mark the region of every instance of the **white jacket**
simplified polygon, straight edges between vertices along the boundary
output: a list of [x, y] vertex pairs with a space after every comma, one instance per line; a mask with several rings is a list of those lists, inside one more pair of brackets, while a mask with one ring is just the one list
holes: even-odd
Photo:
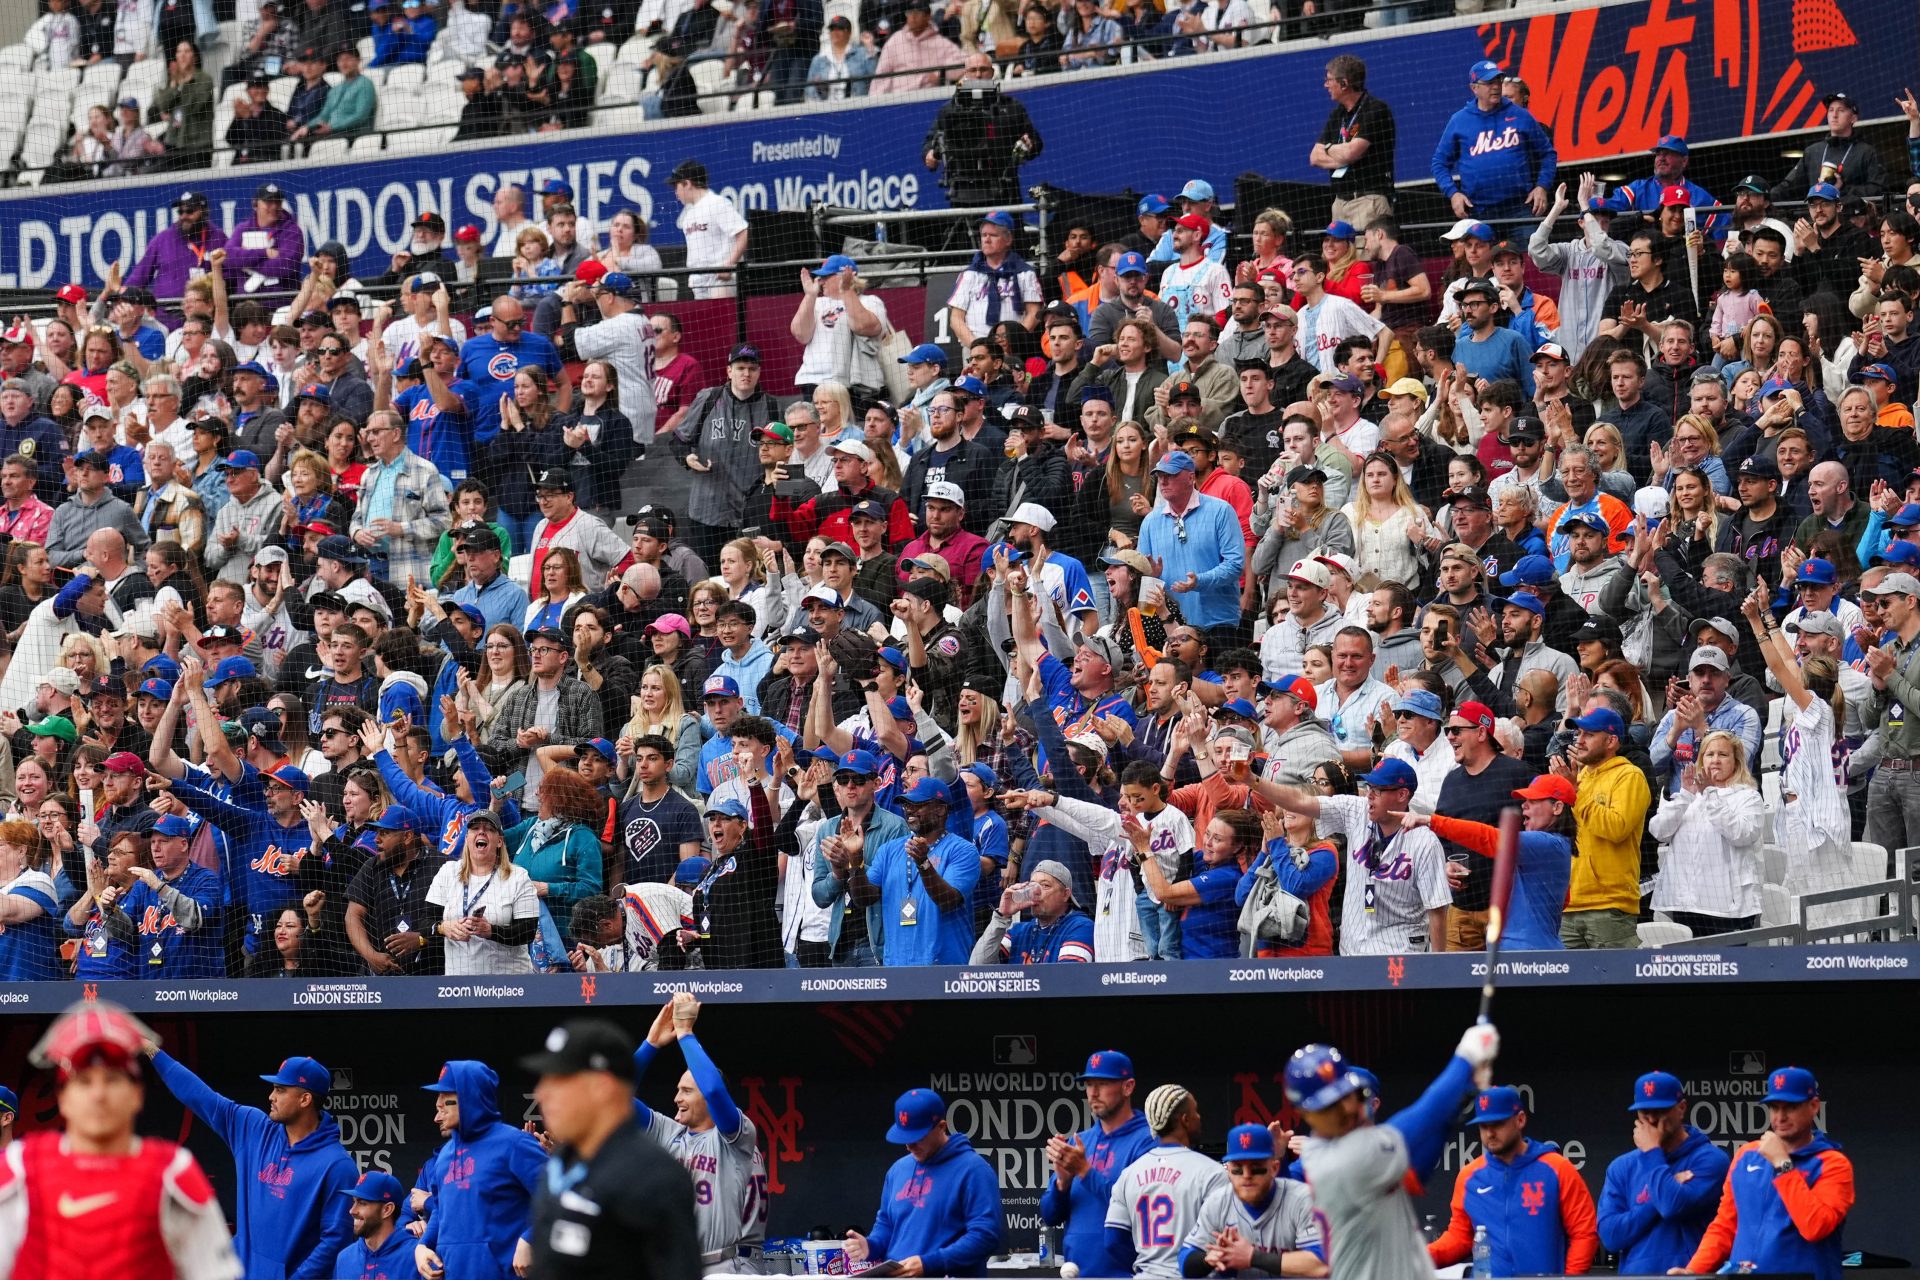
[[1649, 823], [1649, 831], [1668, 848], [1663, 851], [1652, 897], [1654, 910], [1689, 912], [1725, 918], [1755, 917], [1761, 912], [1762, 856], [1766, 803], [1757, 787], [1707, 787], [1696, 793], [1682, 791], [1665, 801]]

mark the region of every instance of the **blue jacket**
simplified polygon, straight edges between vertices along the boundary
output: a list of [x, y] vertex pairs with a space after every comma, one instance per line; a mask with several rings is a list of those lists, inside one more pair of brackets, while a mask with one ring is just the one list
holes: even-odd
[[[1619, 1270], [1623, 1274], [1663, 1275], [1669, 1268], [1685, 1266], [1692, 1257], [1715, 1213], [1730, 1157], [1698, 1129], [1688, 1125], [1686, 1139], [1670, 1154], [1659, 1148], [1630, 1151], [1610, 1162], [1598, 1208], [1598, 1230], [1604, 1247], [1621, 1255]], [[1676, 1180], [1675, 1174], [1690, 1173], [1690, 1180]]]
[[161, 1050], [152, 1057], [156, 1072], [176, 1098], [222, 1139], [234, 1156], [237, 1175], [235, 1247], [245, 1267], [245, 1280], [332, 1280], [337, 1255], [354, 1236], [346, 1197], [336, 1194], [355, 1186], [356, 1164], [342, 1144], [338, 1124], [330, 1113], [322, 1112], [319, 1127], [297, 1143], [288, 1143], [286, 1129], [257, 1108], [240, 1105], [214, 1091], [189, 1069]]
[[343, 1280], [416, 1280], [418, 1273], [415, 1262], [415, 1250], [419, 1241], [396, 1220], [396, 1226], [378, 1252], [369, 1250], [364, 1242], [356, 1239], [341, 1252], [332, 1274]]
[[908, 1153], [891, 1166], [883, 1184], [880, 1208], [868, 1237], [873, 1260], [901, 1260], [918, 1255], [927, 1275], [977, 1275], [1000, 1246], [1004, 1222], [998, 1182], [989, 1163], [972, 1149], [967, 1136], [955, 1133], [925, 1165]]
[[[146, 980], [174, 981], [192, 978], [225, 978], [226, 972], [222, 940], [221, 910], [227, 896], [219, 874], [190, 862], [178, 877], [165, 882], [198, 905], [202, 918], [199, 928], [190, 933], [183, 932], [160, 894], [142, 882], [134, 884], [124, 901], [124, 911], [141, 936], [133, 961], [138, 976]], [[153, 947], [161, 947], [159, 963], [154, 963]]]
[[[1657, 219], [1661, 196], [1667, 185], [1679, 185], [1687, 190], [1690, 204], [1696, 207], [1710, 207], [1718, 203], [1711, 193], [1684, 177], [1677, 183], [1666, 183], [1651, 176], [1620, 185], [1604, 202], [1607, 207], [1618, 212], [1638, 212]], [[1715, 239], [1724, 239], [1731, 222], [1726, 214], [1700, 214], [1697, 222], [1702, 230]]]
[[441, 1148], [434, 1173], [437, 1183], [432, 1214], [421, 1240], [441, 1258], [447, 1276], [462, 1280], [513, 1280], [512, 1263], [517, 1242], [531, 1227], [531, 1204], [547, 1159], [537, 1139], [502, 1119], [497, 1102], [498, 1077], [491, 1067], [474, 1060], [456, 1060], [445, 1063], [440, 1082], [425, 1087], [429, 1093], [454, 1092], [460, 1105], [457, 1131]]
[[383, 750], [374, 757], [384, 782], [396, 801], [431, 824], [442, 854], [449, 858], [457, 857], [463, 847], [467, 820], [474, 812], [489, 805], [491, 798], [491, 776], [469, 739], [462, 735], [451, 743], [476, 798], [474, 804], [413, 782], [392, 759], [390, 752]]
[[425, 383], [406, 389], [393, 397], [393, 406], [408, 422], [409, 449], [430, 462], [453, 481], [465, 480], [469, 474], [474, 415], [478, 390], [472, 382], [456, 378], [448, 387], [464, 406], [458, 413], [443, 410], [434, 399]]
[[[949, 911], [935, 905], [916, 866], [906, 850], [906, 837], [891, 841], [868, 856], [868, 876], [881, 890], [881, 914], [886, 930], [881, 956], [883, 965], [967, 964], [973, 946], [972, 898], [979, 876], [979, 855], [972, 844], [948, 832], [932, 844], [927, 862], [961, 898], [960, 904]], [[903, 912], [911, 902], [917, 925], [906, 925]]]
[[1502, 102], [1493, 112], [1484, 112], [1471, 100], [1450, 118], [1431, 156], [1430, 169], [1443, 198], [1463, 191], [1474, 204], [1477, 217], [1518, 216], [1511, 212], [1535, 186], [1550, 192], [1554, 185], [1556, 154], [1552, 139], [1529, 111], [1510, 102]]
[[1054, 1177], [1048, 1177], [1040, 1202], [1041, 1220], [1050, 1225], [1065, 1225], [1060, 1252], [1078, 1265], [1083, 1275], [1096, 1277], [1126, 1274], [1128, 1260], [1111, 1255], [1104, 1226], [1115, 1177], [1136, 1159], [1155, 1145], [1143, 1113], [1136, 1110], [1128, 1121], [1110, 1134], [1097, 1123], [1077, 1135], [1088, 1159], [1089, 1172], [1072, 1180], [1063, 1192]]
[[228, 885], [250, 915], [249, 937], [263, 929], [263, 920], [271, 913], [301, 902], [299, 865], [313, 843], [305, 821], [283, 827], [264, 811], [254, 811], [219, 797], [183, 778], [175, 781], [171, 792], [193, 812], [228, 837], [231, 851], [230, 874], [245, 873], [239, 884]]
[[1453, 1193], [1451, 1219], [1446, 1233], [1428, 1249], [1437, 1266], [1470, 1258], [1476, 1228], [1485, 1227], [1492, 1254], [1492, 1273], [1497, 1276], [1583, 1274], [1591, 1264], [1598, 1244], [1593, 1200], [1579, 1173], [1554, 1144], [1526, 1138], [1510, 1160], [1484, 1155], [1468, 1163], [1459, 1174]]
[[1708, 1269], [1725, 1259], [1735, 1269], [1811, 1273], [1819, 1280], [1841, 1280], [1843, 1226], [1854, 1202], [1855, 1190], [1851, 1160], [1823, 1133], [1816, 1130], [1812, 1142], [1791, 1154], [1794, 1171], [1777, 1177], [1752, 1142], [1744, 1145], [1732, 1157], [1719, 1209], [1694, 1257]]
[[380, 67], [410, 63], [425, 63], [437, 33], [437, 21], [429, 17], [420, 17], [406, 20], [407, 31], [396, 31], [394, 23], [371, 28], [375, 54], [369, 66]]

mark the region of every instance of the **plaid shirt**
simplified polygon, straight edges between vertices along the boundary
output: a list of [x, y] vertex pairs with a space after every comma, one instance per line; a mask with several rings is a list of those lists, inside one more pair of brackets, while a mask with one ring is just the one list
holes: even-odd
[[349, 536], [369, 527], [375, 519], [393, 519], [406, 526], [406, 534], [380, 538], [370, 553], [385, 560], [385, 579], [403, 585], [410, 576], [424, 584], [431, 581], [431, 561], [440, 536], [451, 527], [451, 513], [445, 479], [431, 463], [405, 450], [391, 464], [368, 463], [359, 503], [349, 527]]
[[[558, 685], [559, 703], [553, 728], [546, 745], [578, 744], [603, 735], [603, 717], [600, 697], [590, 686], [573, 677], [562, 677]], [[535, 725], [538, 692], [533, 682], [528, 680], [513, 689], [502, 702], [488, 730], [486, 746], [507, 756], [512, 766], [519, 767], [530, 753], [516, 744], [518, 731]]]

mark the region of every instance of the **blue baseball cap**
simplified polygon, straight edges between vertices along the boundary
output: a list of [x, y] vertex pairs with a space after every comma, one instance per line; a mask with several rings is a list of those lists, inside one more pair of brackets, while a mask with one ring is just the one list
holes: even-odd
[[[1136, 206], [1136, 216], [1157, 215], [1167, 212], [1171, 207], [1170, 203], [1162, 196], [1157, 194], [1148, 194], [1140, 199]], [[1136, 258], [1140, 255], [1130, 255]]]
[[908, 804], [950, 803], [950, 795], [945, 785], [931, 777], [921, 777], [900, 797], [901, 803]]
[[1257, 712], [1251, 701], [1241, 698], [1227, 701], [1215, 710], [1215, 716], [1224, 715], [1236, 716], [1249, 720], [1254, 720], [1258, 718]]
[[910, 667], [907, 657], [897, 648], [892, 646], [883, 646], [878, 651], [878, 657], [897, 671], [904, 672], [909, 671]]
[[[302, 770], [290, 764], [282, 764], [273, 769], [262, 772], [260, 776], [265, 780], [270, 781], [304, 795], [308, 793], [311, 784], [309, 776]], [[391, 806], [389, 811], [399, 806]]]
[[262, 470], [262, 462], [254, 452], [247, 450], [235, 450], [216, 464], [216, 470]]
[[1191, 456], [1183, 450], [1172, 450], [1162, 456], [1153, 469], [1155, 473], [1168, 475], [1194, 472], [1196, 468]]
[[1578, 718], [1574, 718], [1571, 722], [1574, 727], [1583, 731], [1608, 733], [1621, 738], [1626, 737], [1626, 725], [1618, 713], [1608, 708], [1598, 708]]
[[141, 670], [144, 675], [161, 678], [170, 681], [178, 680], [181, 669], [177, 660], [163, 653], [156, 655], [145, 662]]
[[849, 772], [865, 777], [877, 776], [880, 770], [879, 761], [872, 753], [860, 748], [849, 752], [840, 759], [836, 767], [836, 773]]
[[1911, 542], [1903, 540], [1896, 540], [1889, 543], [1873, 557], [1875, 561], [1889, 565], [1913, 565], [1920, 566], [1920, 547]]
[[944, 366], [947, 362], [947, 356], [939, 346], [931, 343], [923, 343], [916, 346], [903, 357], [898, 358], [898, 363], [907, 364], [932, 364]]
[[962, 394], [978, 398], [984, 398], [986, 393], [986, 386], [979, 379], [971, 375], [964, 375], [953, 381], [948, 390], [953, 393]]
[[1026, 560], [1026, 553], [1008, 542], [993, 542], [983, 549], [982, 558], [982, 570], [991, 570], [994, 566], [996, 553], [1005, 552], [1009, 564], [1019, 564]]
[[970, 774], [976, 778], [986, 790], [990, 792], [997, 790], [1000, 786], [1000, 780], [998, 774], [988, 765], [983, 762], [977, 762], [961, 768], [960, 772], [964, 774]]
[[1502, 585], [1510, 587], [1525, 585], [1540, 585], [1555, 580], [1554, 563], [1547, 555], [1525, 555], [1508, 571], [1501, 574], [1499, 580]]
[[187, 817], [170, 814], [158, 819], [153, 829], [155, 835], [170, 837], [190, 837], [194, 834], [195, 826]]
[[1890, 383], [1897, 383], [1899, 379], [1897, 373], [1890, 364], [1883, 362], [1877, 362], [1864, 366], [1859, 373], [1859, 381], [1864, 382], [1870, 380], [1878, 380]]
[[453, 606], [457, 611], [465, 615], [478, 627], [484, 628], [486, 624], [485, 616], [476, 605], [469, 603], [460, 603]]
[[173, 686], [171, 682], [165, 679], [156, 677], [145, 680], [141, 683], [136, 691], [136, 696], [147, 696], [155, 698], [163, 702], [170, 701]]
[[1803, 562], [1796, 576], [1796, 584], [1805, 584], [1825, 586], [1835, 585], [1836, 573], [1834, 565], [1829, 561], [1815, 557]]
[[984, 216], [981, 220], [981, 225], [992, 225], [1011, 232], [1015, 229], [1015, 221], [1011, 215], [1003, 211], [996, 211]]
[[285, 754], [285, 746], [281, 737], [282, 725], [280, 713], [264, 707], [253, 707], [244, 711], [240, 722], [250, 738], [264, 748], [277, 754]]
[[1428, 689], [1416, 687], [1406, 692], [1391, 705], [1394, 712], [1408, 712], [1438, 722], [1444, 718], [1439, 696]]
[[411, 811], [400, 805], [388, 805], [379, 816], [368, 825], [373, 829], [386, 831], [417, 832], [422, 830], [422, 824]]
[[1473, 63], [1469, 71], [1470, 83], [1481, 84], [1498, 82], [1504, 78], [1505, 73], [1498, 63], [1487, 58]]
[[258, 672], [253, 663], [247, 658], [236, 655], [221, 660], [217, 663], [204, 681], [208, 688], [215, 688], [232, 680], [257, 677]]
[[243, 373], [252, 374], [262, 378], [267, 389], [272, 390], [278, 390], [278, 381], [274, 373], [261, 364], [256, 360], [251, 360], [235, 366], [233, 373], [237, 375]]
[[672, 881], [677, 885], [697, 885], [711, 867], [711, 860], [700, 855], [684, 860], [677, 864]]
[[894, 1122], [886, 1132], [886, 1141], [899, 1144], [909, 1144], [917, 1142], [926, 1137], [946, 1115], [946, 1106], [939, 1094], [930, 1089], [911, 1089], [899, 1097], [893, 1107]]
[[1782, 393], [1793, 388], [1792, 384], [1786, 380], [1779, 378], [1772, 378], [1763, 383], [1759, 390], [1758, 395], [1763, 399]]
[[811, 274], [817, 277], [833, 277], [843, 270], [857, 270], [857, 262], [853, 257], [843, 254], [835, 254], [827, 257], [819, 268], [814, 269]]
[[1301, 1111], [1323, 1110], [1364, 1087], [1364, 1083], [1356, 1073], [1348, 1069], [1344, 1057], [1336, 1047], [1316, 1043], [1304, 1046], [1292, 1054], [1284, 1071], [1283, 1088], [1286, 1098]]
[[1667, 135], [1660, 138], [1651, 150], [1656, 151], [1667, 151], [1684, 157], [1688, 155], [1688, 145], [1685, 139], [1678, 135]]
[[1397, 758], [1390, 758], [1381, 761], [1373, 770], [1356, 780], [1370, 787], [1394, 789], [1404, 788], [1410, 791], [1417, 790], [1418, 778], [1411, 765]]
[[1825, 182], [1819, 182], [1810, 187], [1805, 198], [1809, 200], [1822, 200], [1832, 202], [1838, 202], [1840, 198], [1840, 192], [1834, 184]]
[[[1148, 275], [1148, 268], [1144, 256], [1137, 252], [1128, 252], [1122, 254], [1116, 261], [1115, 270], [1116, 276], [1137, 275]], [[1165, 208], [1164, 201], [1161, 209]]]
[[1545, 605], [1537, 596], [1529, 592], [1515, 592], [1512, 596], [1493, 598], [1502, 605], [1524, 609], [1538, 616], [1545, 617]]
[[0, 1086], [0, 1112], [17, 1115], [19, 1111], [19, 1104], [17, 1095], [12, 1089], [5, 1086]]
[[1200, 179], [1188, 180], [1179, 193], [1179, 198], [1185, 200], [1204, 200], [1209, 201], [1215, 199], [1215, 191], [1209, 183]]
[[728, 676], [716, 674], [708, 677], [702, 687], [701, 697], [703, 701], [712, 698], [739, 698], [741, 695], [739, 686], [736, 680]]
[[1084, 1068], [1078, 1079], [1081, 1083], [1090, 1080], [1124, 1081], [1135, 1078], [1135, 1071], [1129, 1055], [1116, 1050], [1102, 1050], [1091, 1053]]
[[1518, 1090], [1511, 1086], [1496, 1086], [1479, 1092], [1474, 1104], [1471, 1124], [1493, 1124], [1509, 1120], [1524, 1111], [1525, 1107]]
[[602, 756], [611, 764], [617, 764], [617, 752], [614, 744], [608, 739], [597, 737], [582, 745]]
[[572, 187], [566, 182], [558, 178], [550, 178], [542, 183], [537, 194], [544, 195], [561, 195], [570, 197], [573, 193]]
[[378, 1170], [371, 1170], [361, 1175], [354, 1187], [339, 1190], [338, 1194], [357, 1200], [380, 1203], [399, 1204], [405, 1199], [406, 1193], [400, 1182], [392, 1175]]
[[331, 1089], [331, 1073], [320, 1063], [311, 1057], [297, 1056], [284, 1060], [276, 1073], [260, 1075], [260, 1079], [276, 1086], [304, 1089], [318, 1096], [325, 1096]]
[[1763, 1097], [1763, 1102], [1800, 1103], [1817, 1100], [1820, 1096], [1817, 1080], [1810, 1070], [1793, 1066], [1772, 1069], [1768, 1078], [1769, 1090]]
[[750, 814], [745, 804], [737, 799], [729, 798], [709, 806], [705, 814], [709, 819], [719, 816], [729, 817], [745, 821], [750, 821]]
[[1652, 1071], [1637, 1078], [1634, 1087], [1632, 1101], [1629, 1108], [1629, 1112], [1666, 1110], [1680, 1102], [1684, 1096], [1684, 1086], [1678, 1077], [1664, 1071]]
[[1228, 1133], [1224, 1159], [1226, 1163], [1272, 1159], [1276, 1153], [1272, 1134], [1266, 1126], [1257, 1124], [1242, 1124], [1233, 1127]]
[[888, 701], [887, 708], [890, 715], [897, 720], [912, 720], [916, 719], [910, 703], [904, 696], [895, 696]]
[[1340, 220], [1334, 220], [1321, 232], [1322, 238], [1330, 238], [1350, 242], [1357, 238], [1357, 234], [1353, 226], [1347, 222]]
[[628, 296], [635, 286], [631, 276], [623, 272], [609, 272], [598, 281], [598, 288], [602, 291], [621, 296]]

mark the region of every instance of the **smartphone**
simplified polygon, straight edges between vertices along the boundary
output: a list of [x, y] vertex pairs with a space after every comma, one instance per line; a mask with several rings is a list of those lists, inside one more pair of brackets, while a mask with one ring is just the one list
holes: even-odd
[[524, 771], [515, 771], [506, 778], [501, 785], [500, 791], [510, 795], [516, 795], [523, 790], [526, 784], [526, 776]]
[[1450, 623], [1448, 619], [1442, 618], [1436, 620], [1435, 635], [1436, 646], [1445, 647], [1450, 639]]

